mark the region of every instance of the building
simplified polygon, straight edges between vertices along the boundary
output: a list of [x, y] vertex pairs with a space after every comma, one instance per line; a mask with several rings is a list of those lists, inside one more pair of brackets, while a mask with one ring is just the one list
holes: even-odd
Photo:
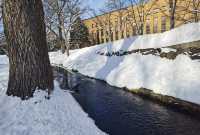
[[89, 30], [90, 40], [93, 44], [98, 44], [107, 42], [117, 40], [131, 36], [156, 33], [161, 33], [169, 30], [175, 27], [177, 27], [183, 24], [192, 22], [200, 20], [200, 0], [177, 0], [176, 4], [174, 3], [176, 0], [149, 0], [149, 2], [144, 4], [132, 5], [126, 8], [123, 8], [97, 16], [84, 20], [83, 21]]

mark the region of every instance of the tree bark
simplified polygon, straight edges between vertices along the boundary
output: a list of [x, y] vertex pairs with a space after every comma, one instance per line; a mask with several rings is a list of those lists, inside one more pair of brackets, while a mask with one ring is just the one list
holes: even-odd
[[44, 13], [42, 4], [42, 0], [5, 0], [3, 4], [3, 16], [4, 30], [6, 37], [8, 45], [9, 65], [10, 65], [9, 70], [9, 79], [7, 91], [7, 95], [11, 96], [17, 96], [23, 99], [27, 99], [33, 96], [34, 91], [37, 89], [47, 90], [49, 94], [53, 89], [53, 76], [51, 67], [48, 55], [48, 51], [46, 37], [46, 33], [44, 19]]
[[58, 19], [59, 25], [58, 26], [59, 36], [59, 40], [61, 48], [61, 51], [64, 55], [65, 49], [65, 42], [63, 36], [63, 28], [62, 27], [64, 26], [63, 15], [62, 10], [59, 14], [58, 12]]
[[177, 5], [177, 0], [169, 0], [170, 12], [170, 29], [176, 28], [175, 27], [175, 20], [176, 18], [175, 17]]

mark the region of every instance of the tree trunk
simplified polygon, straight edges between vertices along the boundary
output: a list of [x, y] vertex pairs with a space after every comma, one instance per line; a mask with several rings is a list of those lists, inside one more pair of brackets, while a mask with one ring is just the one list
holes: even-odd
[[195, 18], [194, 16], [195, 19], [195, 22], [198, 22], [199, 20], [198, 14], [198, 10], [197, 8], [194, 14]]
[[34, 91], [37, 89], [47, 90], [49, 94], [53, 88], [53, 76], [48, 54], [45, 25], [44, 20], [44, 14], [41, 0], [5, 0], [3, 6], [3, 16], [4, 30], [7, 40], [8, 45], [9, 65], [10, 63], [9, 72], [9, 80], [8, 84], [7, 95], [17, 96], [23, 99], [27, 99], [33, 96]]
[[175, 17], [173, 13], [170, 18], [170, 29], [174, 29], [175, 27]]
[[64, 9], [61, 8], [60, 10], [59, 1], [57, 1], [57, 4], [56, 2], [58, 9], [57, 14], [58, 18], [58, 22], [59, 26], [58, 24], [59, 39], [61, 50], [61, 51], [64, 55], [65, 51], [65, 41], [63, 37], [63, 33], [64, 19], [63, 11], [62, 10]]
[[69, 49], [70, 51], [70, 43], [69, 42], [65, 42], [66, 46], [66, 52], [68, 57], [70, 54]]
[[62, 13], [58, 13], [58, 20], [59, 24], [58, 28], [59, 34], [59, 41], [61, 48], [61, 52], [64, 53], [65, 51], [65, 42], [63, 36], [63, 31], [62, 26], [64, 25], [63, 18], [63, 14]]
[[175, 28], [175, 17], [177, 5], [177, 0], [169, 0], [170, 12], [170, 29], [171, 29]]

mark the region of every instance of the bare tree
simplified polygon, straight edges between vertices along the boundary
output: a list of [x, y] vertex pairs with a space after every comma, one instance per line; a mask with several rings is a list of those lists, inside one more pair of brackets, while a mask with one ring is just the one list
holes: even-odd
[[146, 7], [146, 4], [150, 1], [148, 0], [128, 0], [130, 6], [128, 20], [132, 27], [132, 30], [136, 32], [137, 34], [142, 35], [143, 35], [144, 30], [144, 26], [146, 21], [147, 16], [151, 14], [150, 13], [152, 9], [155, 4], [156, 1], [153, 1], [149, 7]]
[[167, 8], [166, 9], [162, 9], [162, 7], [160, 7], [160, 10], [165, 16], [170, 18], [170, 29], [171, 29], [175, 28], [176, 24], [176, 22], [181, 21], [179, 22], [183, 22], [186, 23], [191, 21], [189, 20], [191, 19], [187, 18], [188, 13], [188, 9], [189, 9], [191, 4], [191, 0], [187, 1], [189, 0], [180, 0], [182, 1], [176, 0], [166, 0], [165, 3], [167, 6]]
[[63, 53], [64, 53], [66, 49], [67, 52], [67, 55], [69, 55], [70, 43], [69, 44], [70, 38], [70, 32], [71, 28], [78, 17], [79, 17], [87, 11], [87, 8], [85, 7], [81, 7], [79, 6], [83, 3], [82, 2], [81, 0], [44, 0], [46, 15], [46, 23], [47, 27], [49, 30], [51, 32], [59, 39]]
[[[100, 33], [100, 31], [102, 35], [102, 32], [105, 37], [105, 40], [108, 41], [112, 41], [113, 39], [113, 28], [112, 15], [113, 17], [112, 12], [108, 11], [105, 7], [105, 9], [100, 9], [100, 13], [105, 15], [103, 17], [101, 16], [97, 16], [96, 19], [96, 23], [98, 28], [97, 35], [97, 36], [99, 35], [98, 32]], [[104, 30], [106, 31], [103, 31]]]
[[2, 7], [3, 9], [2, 4], [2, 0], [0, 0], [0, 21], [2, 21]]
[[177, 4], [178, 0], [169, 0], [168, 5], [169, 3], [169, 7], [170, 21], [170, 29], [173, 29], [175, 27], [175, 23], [176, 19], [175, 21], [176, 18], [175, 17], [177, 8]]
[[125, 17], [127, 13], [127, 7], [126, 9], [127, 3], [127, 1], [125, 0], [107, 0], [105, 3], [105, 7], [107, 10], [108, 11], [113, 11], [116, 13], [111, 15], [113, 15], [113, 19], [114, 18], [118, 19], [116, 20], [117, 30], [118, 31], [121, 33], [120, 37], [123, 37], [124, 35], [125, 27], [126, 17]]
[[[164, 1], [167, 6], [167, 9], [162, 9], [164, 8], [160, 7], [160, 10], [165, 16], [170, 18], [170, 29], [172, 29], [176, 26], [183, 23], [194, 22], [198, 22], [200, 17], [199, 18], [200, 8], [200, 1], [198, 0], [167, 0], [165, 1]], [[176, 22], [179, 22], [179, 24], [177, 23], [176, 25]], [[181, 21], [182, 23], [180, 23]]]
[[197, 22], [199, 21], [200, 17], [200, 0], [192, 0], [192, 4], [191, 9], [188, 10], [193, 14], [194, 18], [194, 21]]
[[49, 94], [53, 89], [53, 76], [48, 54], [46, 38], [46, 33], [44, 19], [44, 15], [43, 8], [41, 0], [5, 0], [3, 4], [3, 18], [4, 30], [6, 37], [8, 45], [9, 67], [10, 65], [9, 74], [9, 80], [8, 84], [7, 95], [11, 95], [21, 97], [22, 99], [26, 99], [33, 96], [34, 91], [38, 88], [38, 89], [47, 90]]
[[[118, 35], [119, 36], [118, 34], [122, 34], [121, 36], [122, 38], [124, 34], [125, 22], [124, 17], [126, 13], [126, 7], [125, 9], [126, 3], [126, 1], [124, 0], [107, 0], [104, 5], [105, 5], [104, 8], [100, 9], [100, 14], [103, 14], [103, 17], [102, 15], [98, 15], [95, 11], [96, 10], [92, 10], [92, 13], [94, 17], [95, 15], [94, 23], [97, 28], [97, 33], [92, 33], [94, 34], [90, 36], [94, 39], [96, 39], [98, 40], [93, 42], [97, 43], [96, 42], [98, 43], [100, 33], [101, 33], [101, 37], [105, 37], [106, 42], [115, 40], [114, 39], [114, 31], [116, 36], [117, 33], [117, 39], [118, 37], [119, 39]], [[101, 39], [102, 43], [104, 39], [102, 38]], [[103, 36], [102, 35], [103, 33]]]

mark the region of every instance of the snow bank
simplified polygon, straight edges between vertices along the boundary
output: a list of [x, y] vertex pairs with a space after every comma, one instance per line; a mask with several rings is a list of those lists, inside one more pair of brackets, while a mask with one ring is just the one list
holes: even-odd
[[[71, 94], [65, 91], [61, 90], [55, 81], [55, 90], [51, 96], [50, 100], [45, 99], [46, 92], [40, 91], [36, 91], [33, 98], [27, 101], [22, 102], [19, 98], [9, 97], [5, 95], [7, 85], [8, 77], [8, 64], [0, 65], [0, 134], [3, 135], [101, 135], [105, 134], [96, 127], [93, 120], [90, 119], [87, 114], [83, 111], [79, 105], [71, 95]], [[0, 56], [0, 61], [6, 61], [7, 58], [3, 56]]]
[[9, 61], [6, 55], [0, 55], [0, 65], [7, 64], [9, 63]]
[[149, 89], [154, 90], [155, 93], [172, 96], [184, 100], [200, 104], [200, 62], [191, 60], [188, 56], [184, 55], [180, 55], [174, 60], [170, 60], [163, 58], [157, 56], [149, 55], [144, 56], [140, 54], [133, 54], [120, 57], [115, 56], [111, 57], [102, 56], [97, 54], [96, 55], [96, 51], [109, 51], [125, 50], [123, 51], [131, 50], [135, 48], [154, 48], [172, 45], [181, 43], [186, 42], [190, 42], [200, 40], [200, 23], [194, 23], [185, 25], [173, 30], [162, 34], [148, 35], [140, 36], [128, 39], [117, 41], [112, 43], [113, 44], [111, 47], [111, 43], [95, 46], [75, 51], [72, 55], [64, 60], [57, 60], [65, 57], [65, 54], [58, 53], [50, 54], [51, 63], [58, 64], [63, 64], [66, 68], [78, 70], [82, 74], [99, 79], [104, 80], [111, 85], [119, 87], [126, 87], [130, 89], [145, 88]]
[[155, 34], [151, 34], [139, 36], [135, 36], [130, 38], [123, 39], [116, 41], [99, 45], [97, 46], [101, 46], [101, 51], [105, 52], [106, 51], [116, 51], [125, 50], [130, 51], [136, 49], [156, 48], [164, 47], [178, 44], [196, 41], [199, 41], [200, 39], [200, 22], [198, 23], [194, 23], [186, 24], [167, 32]]
[[[144, 56], [139, 54], [133, 54], [121, 57], [115, 57], [117, 56], [112, 57], [100, 56], [96, 55], [95, 52], [80, 54], [79, 55], [78, 51], [76, 55], [71, 55], [68, 60], [64, 61], [63, 65], [69, 69], [76, 69], [82, 74], [99, 79], [104, 80], [108, 83], [113, 86], [122, 87], [126, 87], [130, 89], [145, 88], [153, 90], [156, 93], [167, 95], [179, 98], [188, 101], [200, 104], [200, 81], [199, 83], [200, 77], [200, 62], [196, 61], [192, 61], [188, 56], [182, 55], [178, 56], [175, 60], [170, 60], [157, 57], [158, 56], [148, 55]], [[52, 63], [56, 63], [56, 61], [51, 61]]]

